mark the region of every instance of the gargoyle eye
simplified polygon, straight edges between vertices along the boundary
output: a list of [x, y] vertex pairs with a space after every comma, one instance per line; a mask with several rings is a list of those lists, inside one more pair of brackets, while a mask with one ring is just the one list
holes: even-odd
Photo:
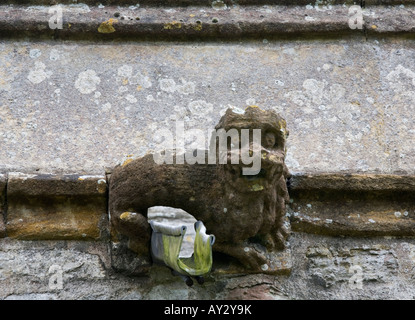
[[272, 148], [277, 146], [277, 140], [275, 134], [271, 132], [267, 132], [265, 135], [264, 147], [268, 148]]

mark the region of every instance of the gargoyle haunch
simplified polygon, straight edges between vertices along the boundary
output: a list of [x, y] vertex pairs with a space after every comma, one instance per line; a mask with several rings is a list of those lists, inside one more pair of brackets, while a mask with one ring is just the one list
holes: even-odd
[[[112, 225], [121, 234], [128, 238], [128, 247], [140, 255], [150, 257], [150, 247], [151, 229], [147, 219], [147, 209], [154, 206], [164, 206], [181, 208], [203, 222], [209, 234], [215, 235], [216, 241], [213, 250], [234, 257], [251, 272], [262, 272], [268, 262], [267, 253], [280, 251], [284, 249], [289, 230], [285, 225], [285, 202], [289, 199], [286, 182], [289, 173], [284, 161], [286, 149], [285, 145], [288, 134], [285, 120], [273, 111], [266, 111], [254, 106], [249, 106], [242, 113], [228, 109], [215, 128], [225, 130], [236, 129], [239, 133], [243, 129], [261, 129], [261, 169], [257, 175], [243, 175], [242, 170], [245, 165], [240, 163], [207, 164], [156, 164], [151, 153], [114, 168], [110, 181], [110, 201], [109, 205]], [[244, 148], [253, 148], [252, 142], [244, 146], [240, 145], [241, 155]], [[232, 157], [230, 149], [228, 158]]]

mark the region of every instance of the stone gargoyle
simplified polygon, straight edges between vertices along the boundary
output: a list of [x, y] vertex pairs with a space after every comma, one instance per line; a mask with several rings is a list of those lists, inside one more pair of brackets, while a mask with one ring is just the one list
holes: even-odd
[[[214, 164], [209, 163], [201, 164], [156, 164], [153, 155], [149, 154], [115, 167], [111, 175], [109, 194], [110, 199], [109, 206], [112, 224], [116, 231], [128, 239], [128, 247], [139, 255], [145, 257], [150, 257], [151, 228], [147, 218], [147, 209], [154, 206], [164, 206], [181, 208], [203, 222], [209, 234], [215, 235], [216, 239], [213, 250], [237, 260], [247, 272], [266, 272], [272, 263], [268, 254], [284, 250], [289, 231], [285, 223], [285, 204], [289, 197], [286, 183], [289, 173], [285, 164], [286, 140], [288, 133], [285, 120], [274, 112], [262, 110], [255, 106], [250, 106], [243, 110], [228, 109], [215, 128], [227, 130], [236, 129], [240, 134], [243, 129], [260, 129], [260, 145], [256, 148], [260, 153], [260, 171], [254, 175], [243, 175], [243, 169], [247, 167], [243, 162], [223, 164], [219, 160]], [[251, 155], [255, 149], [252, 141], [238, 150], [242, 154], [244, 148], [248, 148]], [[228, 148], [225, 158], [230, 159], [235, 153], [235, 148]], [[204, 151], [207, 159], [209, 151]]]

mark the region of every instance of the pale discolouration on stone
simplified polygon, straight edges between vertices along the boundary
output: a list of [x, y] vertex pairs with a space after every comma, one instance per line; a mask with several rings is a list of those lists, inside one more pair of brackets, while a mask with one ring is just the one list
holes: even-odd
[[97, 75], [95, 71], [93, 70], [86, 70], [88, 71], [81, 72], [75, 82], [75, 87], [80, 93], [85, 94], [89, 94], [95, 91], [98, 84], [100, 84], [101, 80]]
[[187, 95], [195, 92], [195, 84], [192, 82], [186, 82], [186, 80], [182, 79], [181, 80], [182, 84], [176, 84], [175, 80], [173, 79], [163, 79], [159, 80], [160, 89], [163, 91], [171, 93], [175, 93], [176, 91], [181, 94]]
[[28, 75], [28, 80], [34, 84], [38, 84], [42, 82], [48, 78], [52, 75], [52, 71], [47, 71], [45, 70], [46, 66], [44, 63], [36, 61], [33, 69], [31, 69]]

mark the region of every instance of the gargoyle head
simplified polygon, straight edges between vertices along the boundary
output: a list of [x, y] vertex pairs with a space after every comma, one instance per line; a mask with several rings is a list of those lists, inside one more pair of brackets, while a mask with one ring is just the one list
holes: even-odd
[[[229, 179], [226, 180], [241, 192], [256, 192], [267, 189], [270, 185], [274, 185], [283, 176], [287, 176], [288, 171], [285, 165], [286, 141], [289, 133], [286, 127], [286, 121], [277, 114], [271, 111], [263, 110], [255, 106], [249, 106], [244, 111], [239, 109], [228, 109], [215, 128], [217, 132], [222, 129], [228, 134], [226, 149], [220, 150], [220, 142], [217, 144], [216, 137], [212, 137], [211, 144], [216, 146], [216, 153], [219, 158], [222, 158], [222, 163], [226, 161], [225, 169], [225, 173]], [[232, 129], [235, 134], [231, 135]], [[232, 139], [239, 136], [239, 139]]]

